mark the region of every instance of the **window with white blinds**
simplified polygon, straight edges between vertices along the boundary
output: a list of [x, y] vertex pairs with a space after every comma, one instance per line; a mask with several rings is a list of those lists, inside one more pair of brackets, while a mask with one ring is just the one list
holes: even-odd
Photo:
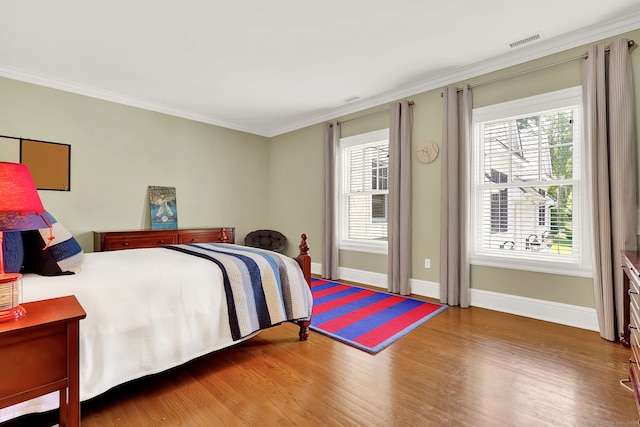
[[340, 248], [345, 249], [381, 253], [386, 253], [387, 247], [389, 151], [388, 129], [377, 131], [340, 139], [339, 196]]
[[586, 239], [587, 213], [584, 190], [585, 169], [583, 165], [581, 130], [581, 98], [579, 87], [478, 109], [474, 109], [474, 137], [472, 147], [473, 166], [472, 171], [471, 259], [472, 263], [583, 276], [590, 275], [590, 249]]

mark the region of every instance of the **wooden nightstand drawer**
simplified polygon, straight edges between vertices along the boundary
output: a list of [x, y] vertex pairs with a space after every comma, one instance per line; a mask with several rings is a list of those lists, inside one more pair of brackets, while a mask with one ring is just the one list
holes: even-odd
[[[18, 332], [14, 333], [17, 339], [1, 347], [3, 362], [0, 366], [0, 396], [8, 396], [24, 392], [46, 384], [63, 381], [68, 377], [66, 362], [67, 352], [67, 332], [65, 324], [49, 328], [44, 328], [35, 334], [24, 335]], [[30, 349], [46, 349], [46, 351], [30, 351]], [[52, 391], [58, 388], [54, 387]]]
[[73, 427], [80, 426], [79, 375], [79, 321], [87, 316], [74, 295], [46, 300], [23, 303], [27, 315], [19, 320], [0, 323], [0, 409], [59, 390], [60, 400], [60, 425]]

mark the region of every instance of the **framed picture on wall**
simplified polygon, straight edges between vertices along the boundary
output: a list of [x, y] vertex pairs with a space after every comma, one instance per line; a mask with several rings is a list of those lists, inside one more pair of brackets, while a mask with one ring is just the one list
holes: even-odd
[[158, 230], [177, 229], [178, 219], [176, 193], [176, 187], [153, 186], [149, 186], [150, 213], [151, 217], [151, 230]]
[[67, 144], [27, 139], [8, 136], [0, 136], [0, 161], [26, 164], [38, 190], [47, 190], [70, 191], [71, 157], [71, 146]]
[[21, 139], [20, 158], [20, 162], [28, 166], [38, 190], [47, 190], [70, 191], [70, 176], [71, 146], [68, 144]]

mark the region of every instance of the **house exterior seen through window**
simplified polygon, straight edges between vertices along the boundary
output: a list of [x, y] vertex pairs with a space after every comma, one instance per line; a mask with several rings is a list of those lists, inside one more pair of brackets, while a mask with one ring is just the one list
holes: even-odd
[[389, 151], [388, 129], [377, 131], [340, 139], [338, 175], [339, 179], [339, 212], [340, 248], [367, 252], [386, 253], [387, 248]]
[[586, 216], [584, 188], [585, 170], [582, 164], [581, 97], [579, 87], [474, 110], [471, 220], [472, 263], [589, 276], [590, 253], [586, 245]]

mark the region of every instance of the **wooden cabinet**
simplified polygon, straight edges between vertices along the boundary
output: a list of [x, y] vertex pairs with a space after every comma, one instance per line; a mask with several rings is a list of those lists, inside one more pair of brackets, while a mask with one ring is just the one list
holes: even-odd
[[94, 232], [94, 252], [128, 249], [157, 247], [172, 244], [201, 243], [212, 242], [231, 243], [235, 243], [235, 227], [218, 227], [214, 228], [181, 229], [173, 230], [146, 230], [114, 231]]
[[60, 426], [80, 426], [79, 375], [79, 321], [87, 316], [74, 295], [60, 298], [24, 303], [27, 315], [19, 320], [0, 323], [0, 408], [2, 408], [55, 391], [60, 391]]
[[624, 336], [620, 338], [623, 344], [631, 347], [631, 354], [629, 360], [629, 371], [631, 384], [633, 388], [638, 409], [640, 413], [640, 328], [640, 252], [632, 251], [622, 251], [622, 259], [624, 274], [625, 302], [624, 322], [627, 325]]

